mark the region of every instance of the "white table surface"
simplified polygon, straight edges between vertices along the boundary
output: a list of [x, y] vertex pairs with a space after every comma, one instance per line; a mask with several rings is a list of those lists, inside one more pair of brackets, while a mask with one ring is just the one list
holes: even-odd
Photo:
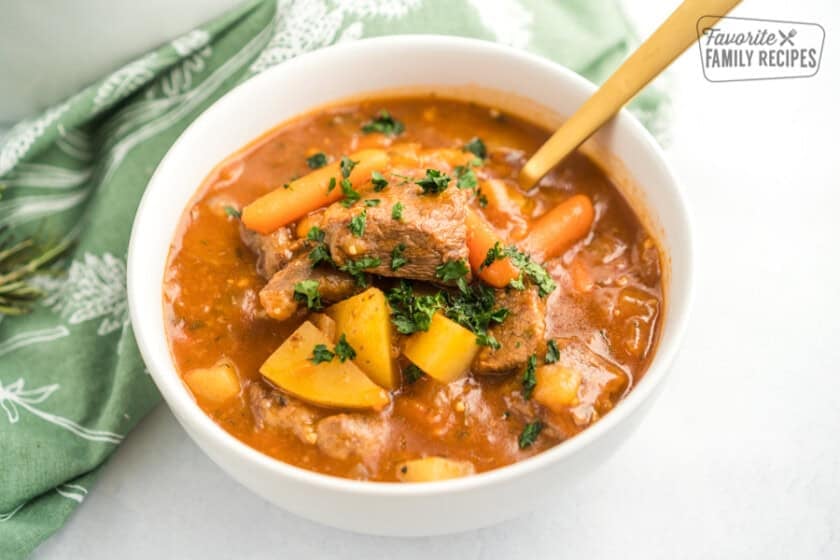
[[[163, 404], [144, 420], [109, 462], [94, 489], [63, 530], [40, 547], [35, 558], [120, 559], [311, 558], [482, 558], [835, 558], [840, 557], [840, 215], [840, 98], [840, 65], [836, 43], [840, 38], [840, 10], [828, 1], [796, 2], [746, 2], [736, 11], [741, 16], [819, 22], [827, 29], [826, 49], [820, 73], [812, 79], [713, 84], [703, 79], [696, 51], [691, 50], [672, 68], [673, 123], [668, 156], [687, 191], [696, 229], [697, 296], [686, 340], [667, 388], [642, 426], [607, 463], [568, 493], [567, 499], [503, 526], [452, 536], [409, 540], [361, 536], [326, 528], [283, 512], [233, 482], [194, 445]], [[627, 0], [628, 10], [646, 34], [675, 2]]]

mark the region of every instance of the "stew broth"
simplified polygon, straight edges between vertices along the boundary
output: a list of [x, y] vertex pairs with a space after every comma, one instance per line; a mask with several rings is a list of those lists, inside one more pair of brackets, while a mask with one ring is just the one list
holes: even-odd
[[[300, 467], [337, 476], [384, 481], [400, 480], [401, 462], [433, 455], [471, 463], [477, 473], [501, 467], [548, 449], [586, 428], [616, 405], [645, 372], [655, 349], [663, 303], [660, 249], [603, 171], [585, 155], [575, 152], [530, 191], [522, 192], [514, 180], [525, 160], [547, 139], [549, 132], [517, 118], [477, 104], [426, 96], [409, 98], [381, 98], [333, 106], [286, 122], [224, 163], [207, 178], [183, 216], [172, 245], [163, 286], [167, 336], [180, 374], [228, 360], [242, 387], [236, 398], [218, 404], [196, 395], [201, 408], [231, 435], [265, 454]], [[259, 274], [257, 257], [242, 241], [237, 209], [311, 171], [307, 158], [321, 151], [334, 160], [362, 149], [416, 143], [426, 149], [461, 148], [476, 136], [482, 139], [489, 153], [476, 172], [483, 192], [490, 179], [502, 179], [504, 205], [494, 193], [480, 192], [473, 207], [508, 243], [522, 242], [538, 218], [576, 193], [590, 198], [596, 218], [586, 235], [560, 254], [541, 263], [558, 285], [545, 299], [545, 340], [557, 340], [562, 359], [572, 365], [579, 385], [574, 405], [549, 408], [523, 396], [523, 369], [500, 375], [466, 375], [447, 385], [424, 375], [413, 383], [403, 381], [383, 410], [353, 413], [375, 421], [375, 452], [329, 453], [302, 431], [267, 422], [259, 406], [282, 407], [295, 400], [270, 385], [258, 371], [267, 358], [310, 316], [305, 309], [282, 322], [265, 315], [259, 295], [267, 280]], [[405, 126], [399, 137], [361, 131], [364, 124], [384, 108]], [[519, 445], [524, 429], [537, 418], [544, 427], [530, 445]], [[309, 406], [314, 421], [347, 411]], [[396, 280], [371, 278], [372, 285], [391, 289]], [[541, 345], [537, 365], [543, 366], [545, 351]], [[408, 362], [402, 356], [397, 362], [404, 371]]]

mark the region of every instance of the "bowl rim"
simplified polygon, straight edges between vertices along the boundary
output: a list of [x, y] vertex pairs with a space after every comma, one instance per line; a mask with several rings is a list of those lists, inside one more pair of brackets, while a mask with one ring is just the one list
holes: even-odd
[[[141, 229], [154, 225], [154, 210], [147, 207], [151, 191], [165, 187], [161, 172], [186, 137], [191, 135], [199, 122], [208, 118], [220, 104], [230, 103], [249, 89], [265, 89], [261, 84], [270, 82], [272, 74], [294, 65], [305, 65], [319, 58], [330, 57], [337, 51], [358, 51], [362, 57], [365, 50], [397, 46], [419, 48], [431, 46], [478, 51], [485, 56], [501, 55], [515, 59], [518, 63], [536, 66], [538, 71], [558, 75], [575, 87], [594, 91], [597, 86], [567, 67], [535, 54], [489, 41], [445, 35], [415, 34], [368, 38], [337, 44], [306, 53], [277, 65], [243, 82], [222, 96], [200, 114], [179, 136], [159, 163], [145, 190], [134, 219], [127, 256], [127, 293], [131, 322], [141, 354], [156, 385], [173, 413], [193, 440], [207, 453], [204, 444], [192, 433], [193, 429], [239, 459], [298, 483], [317, 486], [325, 490], [363, 496], [391, 497], [432, 496], [470, 491], [476, 488], [498, 485], [562, 462], [605, 436], [650, 398], [668, 374], [686, 330], [694, 293], [694, 248], [691, 220], [684, 193], [662, 150], [647, 129], [625, 108], [613, 119], [616, 125], [627, 129], [643, 149], [650, 151], [658, 162], [674, 197], [674, 209], [684, 223], [683, 244], [679, 249], [683, 252], [685, 281], [679, 294], [670, 293], [669, 298], [676, 296], [682, 299], [682, 312], [668, 317], [670, 342], [666, 347], [660, 342], [649, 368], [631, 391], [607, 414], [581, 433], [551, 448], [512, 464], [467, 477], [419, 484], [353, 480], [308, 470], [269, 456], [249, 446], [222, 428], [203, 411], [189, 393], [176, 369], [170, 351], [164, 359], [153, 353], [145, 339], [148, 330], [164, 325], [144, 325], [135, 295], [146, 284], [142, 269], [133, 264], [142, 242]], [[163, 277], [154, 283], [154, 288], [162, 293]], [[267, 122], [265, 132], [281, 123]]]

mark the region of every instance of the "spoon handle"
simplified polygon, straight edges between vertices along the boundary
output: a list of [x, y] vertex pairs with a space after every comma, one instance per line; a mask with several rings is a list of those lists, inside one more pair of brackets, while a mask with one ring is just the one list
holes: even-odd
[[526, 190], [535, 184], [552, 168], [576, 148], [616, 113], [645, 86], [698, 39], [697, 28], [699, 19], [706, 16], [711, 26], [738, 4], [742, 0], [684, 0], [660, 27], [634, 52], [625, 61], [581, 107], [549, 138], [529, 160], [520, 172], [519, 183]]

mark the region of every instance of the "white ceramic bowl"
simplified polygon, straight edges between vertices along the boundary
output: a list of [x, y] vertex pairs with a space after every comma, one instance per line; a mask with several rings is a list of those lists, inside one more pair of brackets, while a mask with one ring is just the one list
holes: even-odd
[[442, 88], [472, 85], [522, 96], [567, 117], [595, 90], [592, 84], [569, 70], [541, 58], [492, 43], [439, 36], [401, 36], [358, 41], [321, 50], [284, 63], [242, 84], [203, 113], [181, 136], [162, 161], [146, 190], [134, 223], [128, 258], [128, 291], [132, 325], [143, 356], [160, 391], [181, 424], [202, 449], [232, 477], [262, 497], [296, 514], [328, 525], [364, 533], [399, 536], [430, 535], [462, 531], [497, 523], [532, 509], [545, 499], [562, 499], [560, 492], [606, 459], [632, 432], [658, 394], [685, 329], [692, 285], [692, 250], [688, 216], [680, 189], [655, 141], [633, 116], [623, 111], [595, 140], [625, 166], [620, 175], [634, 179], [638, 189], [620, 179], [632, 204], [645, 204], [650, 221], [670, 257], [670, 273], [665, 276], [668, 303], [658, 351], [646, 375], [617, 407], [592, 427], [568, 441], [530, 459], [494, 471], [467, 478], [424, 484], [373, 483], [349, 480], [314, 473], [280, 462], [241, 443], [206, 416], [193, 400], [175, 370], [165, 337], [162, 301], [162, 281], [169, 248], [183, 210], [208, 172], [227, 156], [272, 127], [318, 105], [366, 92], [432, 84]]

